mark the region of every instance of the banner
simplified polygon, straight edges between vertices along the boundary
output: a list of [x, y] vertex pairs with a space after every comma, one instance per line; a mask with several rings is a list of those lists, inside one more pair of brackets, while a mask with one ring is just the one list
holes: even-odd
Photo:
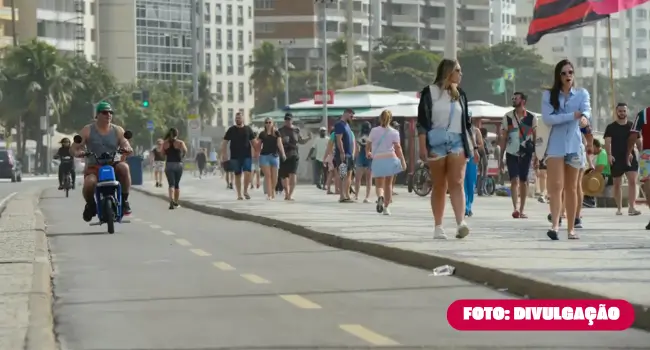
[[589, 0], [594, 12], [601, 15], [607, 15], [626, 10], [640, 5], [650, 1], [650, 0]]

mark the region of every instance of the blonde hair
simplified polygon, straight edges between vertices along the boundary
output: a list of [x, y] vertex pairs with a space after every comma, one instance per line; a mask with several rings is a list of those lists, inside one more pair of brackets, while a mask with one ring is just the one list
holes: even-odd
[[458, 61], [449, 59], [443, 59], [438, 66], [436, 76], [434, 83], [436, 85], [440, 88], [441, 92], [448, 91], [450, 96], [453, 101], [459, 100], [460, 96], [457, 86], [455, 83], [450, 82], [450, 79], [456, 68]]
[[383, 110], [379, 117], [379, 122], [381, 126], [385, 128], [389, 127], [392, 119], [392, 113], [388, 110]]
[[267, 128], [266, 122], [269, 121], [271, 122], [270, 127], [271, 125], [271, 129], [270, 132], [272, 133], [276, 131], [276, 127], [274, 122], [272, 118], [268, 117], [265, 119], [264, 132], [268, 133]]

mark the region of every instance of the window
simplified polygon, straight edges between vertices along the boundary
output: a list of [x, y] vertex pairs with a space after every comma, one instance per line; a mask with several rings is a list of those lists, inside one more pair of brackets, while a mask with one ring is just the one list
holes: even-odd
[[226, 8], [226, 24], [228, 25], [232, 25], [233, 21], [233, 10], [232, 5], [227, 5]]
[[253, 35], [252, 31], [248, 31], [248, 42], [251, 43], [253, 42]]
[[233, 56], [234, 55], [231, 54], [227, 55], [227, 73], [228, 75], [232, 75], [234, 72]]
[[222, 72], [222, 54], [217, 54], [216, 57], [216, 72], [217, 74], [221, 74]]
[[238, 102], [244, 102], [245, 98], [245, 85], [243, 82], [239, 82], [241, 83], [238, 83]]
[[216, 120], [217, 126], [223, 126], [223, 112], [221, 107], [217, 107], [217, 111], [216, 109], [217, 115]]
[[237, 25], [242, 26], [244, 23], [244, 13], [243, 6], [239, 5], [237, 8]]
[[217, 99], [221, 99], [221, 97], [223, 94], [223, 83], [219, 81], [220, 82], [216, 82], [216, 91]]
[[216, 29], [215, 36], [215, 48], [217, 49], [221, 49], [222, 47], [222, 30], [220, 29]]
[[265, 10], [269, 10], [274, 8], [274, 0], [255, 0], [255, 8], [258, 9]]
[[248, 18], [251, 19], [252, 19], [253, 15], [253, 10], [251, 6], [248, 6]]
[[222, 24], [222, 8], [221, 4], [216, 4], [215, 7], [215, 23], [218, 24]]
[[[275, 27], [273, 23], [255, 23], [255, 31], [259, 33], [273, 33], [275, 29]], [[338, 31], [336, 30], [327, 30], [330, 31]]]
[[205, 53], [205, 72], [210, 73], [212, 72], [211, 65], [211, 57], [210, 53]]
[[238, 75], [243, 76], [244, 74], [245, 67], [244, 56], [242, 55], [238, 55]]
[[232, 82], [228, 82], [227, 85], [227, 101], [229, 102], [233, 102], [234, 100], [234, 87]]
[[636, 58], [638, 59], [642, 59], [644, 60], [648, 58], [648, 53], [646, 49], [644, 48], [637, 48], [636, 51]]
[[234, 49], [233, 48], [233, 31], [230, 29], [228, 29], [227, 32], [227, 37], [226, 39], [227, 43], [226, 48], [230, 50]]
[[204, 5], [204, 21], [208, 23], [209, 23], [211, 19], [210, 10], [210, 4], [206, 2]]
[[237, 49], [240, 50], [244, 50], [244, 34], [243, 30], [238, 30], [238, 38]]
[[204, 31], [204, 38], [205, 48], [211, 48], [211, 29], [209, 28], [205, 28]]
[[233, 125], [235, 124], [234, 119], [234, 109], [230, 108], [228, 110], [228, 125]]

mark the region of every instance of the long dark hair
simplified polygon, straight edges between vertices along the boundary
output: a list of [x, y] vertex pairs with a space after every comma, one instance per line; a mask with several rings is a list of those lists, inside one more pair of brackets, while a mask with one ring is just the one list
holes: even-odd
[[171, 127], [165, 136], [165, 140], [172, 140], [177, 138], [178, 136], [178, 129]]
[[554, 111], [558, 111], [560, 107], [559, 98], [562, 87], [562, 70], [565, 65], [570, 65], [573, 70], [574, 66], [571, 61], [567, 59], [563, 59], [556, 64], [554, 71], [554, 81], [552, 86], [550, 90], [550, 103], [553, 107]]

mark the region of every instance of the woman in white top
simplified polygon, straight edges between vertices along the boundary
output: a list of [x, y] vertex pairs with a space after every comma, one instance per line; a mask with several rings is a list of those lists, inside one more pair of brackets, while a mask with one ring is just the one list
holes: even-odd
[[477, 147], [471, 134], [471, 120], [469, 114], [466, 95], [458, 86], [462, 76], [460, 64], [455, 60], [443, 59], [437, 69], [436, 78], [433, 85], [425, 87], [421, 93], [418, 115], [419, 153], [423, 161], [428, 161], [433, 187], [431, 198], [431, 205], [435, 222], [434, 239], [447, 239], [442, 225], [447, 190], [449, 194], [457, 225], [456, 238], [462, 239], [469, 234], [469, 229], [464, 220], [465, 208], [465, 196], [463, 188], [466, 164], [470, 156], [478, 159]]
[[366, 155], [367, 159], [372, 159], [371, 166], [371, 172], [372, 176], [375, 180], [376, 194], [378, 198], [376, 209], [378, 213], [384, 213], [384, 215], [390, 215], [389, 206], [392, 200], [393, 188], [393, 177], [406, 169], [406, 164], [403, 153], [401, 148], [399, 132], [390, 126], [392, 115], [390, 111], [384, 109], [379, 118], [380, 125], [371, 130], [366, 145]]

